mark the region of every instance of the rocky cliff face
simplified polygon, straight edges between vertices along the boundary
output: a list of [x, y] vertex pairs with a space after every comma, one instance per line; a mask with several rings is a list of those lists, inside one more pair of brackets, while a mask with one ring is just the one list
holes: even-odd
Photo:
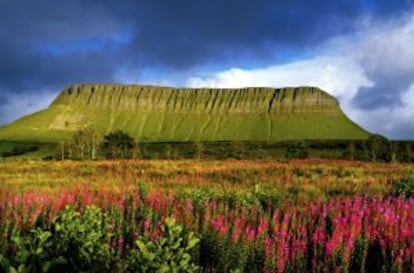
[[64, 105], [68, 106], [72, 105], [88, 107], [109, 108], [120, 110], [146, 110], [202, 112], [256, 113], [260, 112], [299, 111], [326, 111], [331, 112], [340, 110], [337, 100], [320, 89], [312, 87], [286, 88], [279, 89], [269, 88], [216, 89], [196, 89], [130, 85], [90, 85], [86, 84], [72, 86], [64, 90], [50, 106]]
[[102, 134], [115, 130], [124, 130], [140, 141], [230, 141], [234, 140], [255, 141], [271, 141], [299, 139], [362, 139], [367, 137], [368, 133], [350, 120], [343, 114], [336, 99], [320, 89], [312, 87], [286, 88], [202, 89], [177, 88], [137, 85], [84, 84], [72, 86], [62, 91], [51, 105], [46, 109], [28, 116], [0, 129], [0, 138], [17, 139], [60, 140], [69, 136], [76, 130], [91, 125]]

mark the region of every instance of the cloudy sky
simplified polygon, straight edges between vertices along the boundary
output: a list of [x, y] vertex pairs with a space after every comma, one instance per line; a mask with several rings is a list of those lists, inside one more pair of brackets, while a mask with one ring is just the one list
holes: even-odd
[[74, 83], [95, 82], [145, 83], [179, 86], [205, 86], [224, 87], [269, 86], [275, 87], [307, 85], [318, 86], [339, 98], [343, 110], [353, 119], [371, 131], [393, 138], [414, 139], [414, 2], [410, 0], [247, 0], [118, 0], [78, 0], [66, 1], [44, 0], [0, 0], [0, 125], [9, 122], [23, 115], [46, 107], [63, 88]]

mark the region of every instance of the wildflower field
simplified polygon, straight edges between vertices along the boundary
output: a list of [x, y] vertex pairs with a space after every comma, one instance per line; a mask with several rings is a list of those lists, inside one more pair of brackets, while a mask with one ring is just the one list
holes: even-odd
[[404, 164], [367, 163], [352, 161], [302, 160], [283, 161], [237, 160], [212, 161], [208, 160], [150, 160], [132, 161], [3, 162], [0, 166], [0, 272], [281, 272], [414, 272], [414, 165]]

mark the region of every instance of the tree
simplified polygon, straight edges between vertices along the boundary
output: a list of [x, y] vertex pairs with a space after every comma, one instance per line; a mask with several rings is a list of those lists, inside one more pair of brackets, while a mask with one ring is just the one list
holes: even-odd
[[76, 158], [81, 160], [85, 159], [86, 148], [87, 142], [87, 138], [86, 131], [84, 130], [78, 130], [72, 137], [72, 142], [74, 154]]
[[166, 159], [176, 159], [180, 158], [179, 153], [177, 147], [175, 147], [169, 144], [167, 144], [164, 149], [164, 155]]
[[356, 157], [356, 151], [355, 142], [353, 141], [349, 141], [348, 145], [344, 152], [343, 153], [343, 157], [349, 159], [354, 160]]
[[238, 159], [242, 159], [245, 155], [245, 146], [243, 142], [241, 141], [233, 141], [231, 144], [231, 156], [234, 158]]
[[141, 148], [138, 142], [136, 141], [135, 141], [133, 149], [132, 156], [133, 159], [137, 159], [141, 158], [143, 154], [141, 150]]
[[124, 132], [117, 130], [119, 131], [112, 132], [104, 136], [103, 146], [106, 153], [106, 158], [127, 158], [131, 157], [131, 154], [135, 146], [135, 141], [131, 136]]
[[100, 139], [99, 134], [94, 129], [90, 128], [88, 128], [86, 133], [89, 138], [88, 145], [88, 150], [92, 160], [96, 159], [96, 155], [97, 156]]
[[406, 142], [405, 147], [405, 151], [404, 155], [405, 153], [404, 160], [406, 162], [411, 162], [412, 160], [412, 155], [411, 157], [412, 152], [412, 148], [410, 142]]
[[60, 157], [62, 161], [65, 160], [65, 142], [63, 141], [61, 141], [59, 145], [60, 147]]
[[391, 160], [392, 162], [396, 162], [398, 161], [399, 153], [399, 145], [398, 141], [391, 141], [390, 144], [391, 156]]
[[309, 155], [308, 148], [305, 142], [303, 141], [298, 141], [300, 142], [295, 142], [291, 144], [288, 145], [286, 151], [286, 157], [290, 159], [293, 158], [307, 158]]
[[203, 143], [199, 141], [195, 141], [197, 142], [194, 142], [194, 158], [200, 159], [204, 156], [203, 155], [205, 149]]
[[65, 141], [60, 142], [57, 157], [64, 161], [65, 158], [70, 159], [77, 159], [81, 160], [86, 159], [96, 159], [97, 154], [99, 145], [99, 135], [93, 128], [89, 127], [77, 131], [73, 134], [71, 138]]
[[370, 136], [370, 137], [367, 141], [367, 145], [369, 149], [370, 153], [370, 159], [374, 162], [381, 161], [386, 162], [390, 162], [391, 160], [391, 152], [390, 143], [388, 139], [383, 136], [376, 134], [375, 134]]

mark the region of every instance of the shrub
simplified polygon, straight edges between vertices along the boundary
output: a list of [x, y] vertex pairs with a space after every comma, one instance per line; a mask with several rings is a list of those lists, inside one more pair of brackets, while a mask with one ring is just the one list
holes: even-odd
[[56, 220], [53, 230], [54, 234], [56, 251], [67, 257], [67, 266], [71, 269], [77, 271], [102, 272], [109, 269], [111, 257], [109, 239], [105, 227], [105, 218], [100, 209], [95, 206], [88, 206], [83, 213], [77, 212], [71, 207], [67, 207], [61, 217]]
[[392, 157], [391, 153], [390, 144], [389, 140], [384, 137], [380, 135], [374, 134], [367, 141], [368, 146], [370, 151], [370, 159], [375, 162], [379, 161], [380, 162], [390, 162]]
[[131, 250], [130, 265], [130, 270], [133, 272], [195, 272], [199, 269], [191, 260], [191, 252], [196, 245], [198, 244], [199, 240], [192, 232], [186, 232], [182, 226], [175, 223], [174, 218], [167, 218], [161, 229], [161, 237], [153, 241], [147, 236], [142, 236], [134, 242], [137, 248]]
[[286, 157], [290, 159], [295, 158], [307, 158], [309, 155], [308, 148], [305, 142], [301, 141], [302, 142], [296, 142], [288, 145], [287, 148], [286, 153]]
[[0, 266], [1, 272], [19, 273], [30, 272], [53, 272], [54, 267], [66, 263], [66, 259], [61, 256], [54, 257], [53, 244], [51, 236], [52, 236], [51, 232], [38, 228], [31, 230], [28, 234], [23, 234], [19, 231], [15, 230], [12, 232], [11, 239], [10, 253], [6, 256], [0, 254]]
[[406, 177], [399, 179], [401, 180], [393, 181], [392, 186], [392, 194], [396, 195], [397, 196], [403, 195], [408, 198], [409, 197], [414, 196], [414, 176], [409, 176], [411, 177]]
[[136, 144], [134, 140], [131, 136], [124, 132], [117, 130], [119, 131], [112, 132], [104, 136], [104, 140], [103, 145], [107, 158], [131, 158]]

